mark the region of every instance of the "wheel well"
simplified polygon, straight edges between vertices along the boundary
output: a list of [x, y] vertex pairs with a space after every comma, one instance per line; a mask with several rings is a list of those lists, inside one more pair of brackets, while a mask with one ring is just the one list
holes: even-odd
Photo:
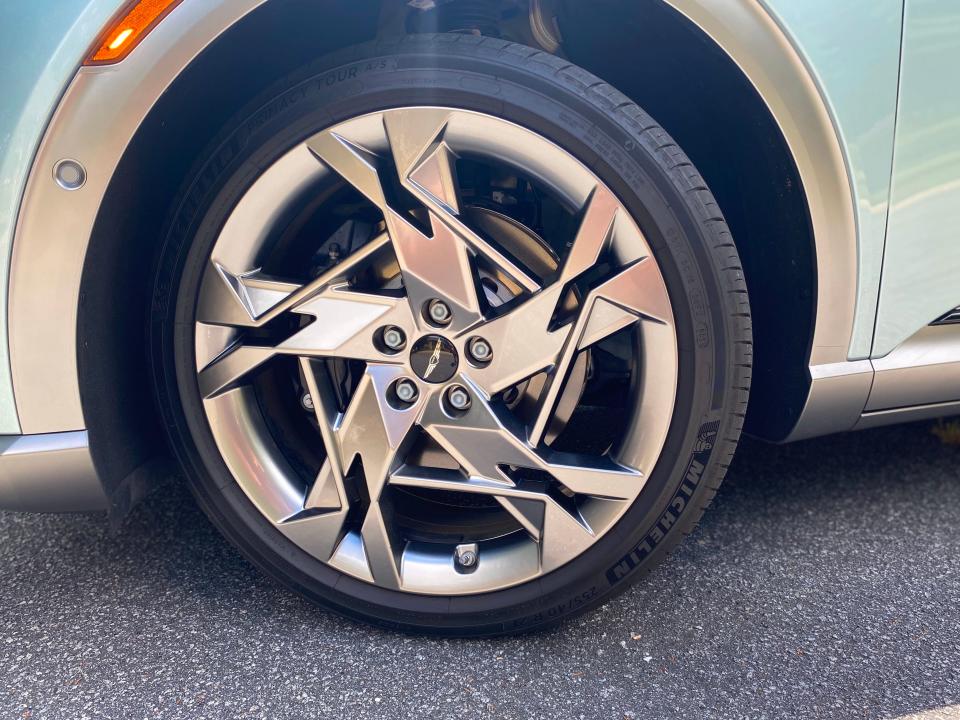
[[230, 117], [278, 78], [316, 56], [375, 37], [380, 9], [375, 2], [340, 3], [311, 0], [269, 1], [237, 23], [193, 61], [159, 99], [130, 144], [116, 170], [99, 211], [84, 264], [78, 320], [78, 370], [82, 404], [95, 466], [116, 511], [122, 514], [153, 481], [170, 455], [153, 391], [148, 344], [149, 322], [157, 256], [171, 207], [195, 161]]
[[[157, 463], [169, 455], [153, 392], [147, 337], [156, 256], [170, 207], [198, 155], [235, 112], [279, 77], [317, 56], [385, 34], [438, 29], [435, 22], [411, 23], [410, 10], [402, 0], [367, 0], [347, 4], [312, 0], [272, 0], [242, 19], [200, 55], [163, 94], [136, 134], [116, 170], [98, 214], [84, 266], [78, 321], [78, 369], [83, 407], [96, 467], [121, 513], [156, 478]], [[718, 199], [738, 244], [753, 305], [755, 364], [747, 430], [777, 440], [788, 434], [807, 396], [806, 365], [814, 313], [814, 249], [803, 189], [787, 146], [765, 104], [732, 61], [697, 28], [660, 0], [555, 0], [558, 25], [563, 38], [562, 53], [630, 96], [664, 126], [693, 160]], [[478, 9], [520, 5], [526, 0], [452, 0], [469, 4], [478, 17], [491, 17]]]
[[745, 431], [766, 439], [780, 441], [789, 434], [801, 413], [809, 390], [808, 361], [816, 308], [816, 260], [814, 235], [801, 178], [782, 133], [759, 93], [725, 52], [691, 22], [661, 0], [596, 0], [590, 3], [560, 0], [558, 8], [559, 25], [567, 58], [613, 85], [637, 103], [665, 128], [698, 168], [722, 208], [739, 252], [750, 297], [754, 340], [753, 375]]

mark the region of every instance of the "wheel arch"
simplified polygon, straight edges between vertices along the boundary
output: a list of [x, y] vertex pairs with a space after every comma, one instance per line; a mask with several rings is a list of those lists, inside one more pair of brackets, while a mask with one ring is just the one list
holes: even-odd
[[588, 6], [568, 0], [561, 2], [560, 27], [568, 57], [630, 96], [664, 127], [691, 158], [723, 210], [741, 258], [751, 300], [754, 331], [754, 374], [745, 431], [772, 441], [850, 429], [863, 409], [866, 374], [858, 373], [843, 394], [843, 409], [822, 390], [834, 374], [846, 374], [854, 328], [859, 277], [858, 236], [854, 194], [843, 144], [828, 103], [804, 57], [764, 3], [717, 0], [598, 0]]
[[[317, 49], [317, 37], [325, 33], [329, 50], [375, 35], [379, 5], [373, 1], [341, 9], [333, 2], [234, 0], [206, 3], [186, 1], [163, 23], [119, 67], [82, 71], [68, 90], [48, 130], [29, 181], [15, 242], [10, 295], [10, 334], [17, 405], [24, 433], [87, 429], [97, 469], [110, 493], [152, 474], [141, 471], [166, 450], [148, 381], [145, 328], [150, 292], [143, 275], [131, 268], [144, 268], [184, 171], [164, 149], [169, 142], [189, 143], [189, 159], [215, 134], [217, 125], [250, 97], [249, 86], [237, 84], [244, 67], [261, 86]], [[795, 361], [798, 381], [808, 383], [807, 365], [845, 360], [851, 334], [856, 276], [856, 236], [851, 195], [839, 140], [815, 83], [779, 27], [752, 2], [738, 2], [733, 14], [747, 34], [763, 33], [746, 41], [736, 33], [730, 5], [706, 0], [663, 0], [692, 21], [702, 37], [737, 69], [741, 84], [777, 93], [773, 99], [763, 95], [806, 195], [808, 257], [814, 265], [805, 281], [811, 293], [809, 312], [818, 314], [803, 342], [809, 351]], [[50, 186], [49, 166], [64, 155], [86, 162], [90, 176], [84, 190], [70, 194]], [[799, 416], [807, 394], [805, 385], [786, 413], [777, 396], [764, 399], [788, 432]], [[105, 89], [125, 76], [131, 94], [116, 111], [104, 111]], [[291, 36], [289, 18], [312, 10], [322, 24], [299, 23]], [[783, 53], [789, 68], [778, 72], [763, 64], [774, 50]], [[135, 74], [153, 78], [152, 90], [136, 89]], [[96, 128], [74, 124], [78, 116], [91, 120], [99, 113], [102, 121]], [[269, 40], [283, 37], [287, 43], [277, 55]], [[801, 125], [805, 116], [816, 120], [809, 135]], [[269, 32], [251, 27], [269, 17]], [[125, 109], [131, 116], [113, 117]], [[259, 62], [269, 52], [270, 63]]]

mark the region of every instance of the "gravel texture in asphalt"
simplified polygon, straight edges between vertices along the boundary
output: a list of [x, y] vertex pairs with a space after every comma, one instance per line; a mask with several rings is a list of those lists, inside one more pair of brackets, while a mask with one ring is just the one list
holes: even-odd
[[367, 628], [324, 613], [263, 578], [217, 535], [181, 487], [166, 488], [143, 503], [117, 534], [99, 516], [0, 516], [0, 718], [458, 718], [891, 718], [941, 707], [936, 717], [956, 717], [944, 707], [960, 703], [960, 447], [941, 444], [925, 423], [775, 447], [745, 440], [723, 488], [699, 528], [664, 567], [602, 609], [547, 633], [497, 640], [451, 641], [404, 636]]

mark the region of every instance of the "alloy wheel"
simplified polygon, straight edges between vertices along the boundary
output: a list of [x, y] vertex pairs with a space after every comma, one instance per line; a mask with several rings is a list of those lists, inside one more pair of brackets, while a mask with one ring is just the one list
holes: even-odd
[[195, 331], [197, 381], [209, 427], [228, 470], [255, 507], [285, 536], [325, 564], [383, 588], [432, 595], [465, 595], [510, 587], [550, 572], [583, 553], [612, 528], [641, 492], [664, 444], [676, 396], [678, 353], [671, 303], [658, 265], [638, 224], [616, 197], [583, 163], [549, 140], [515, 124], [482, 113], [441, 107], [406, 107], [352, 118], [307, 138], [262, 173], [231, 212], [212, 250], [197, 304]]

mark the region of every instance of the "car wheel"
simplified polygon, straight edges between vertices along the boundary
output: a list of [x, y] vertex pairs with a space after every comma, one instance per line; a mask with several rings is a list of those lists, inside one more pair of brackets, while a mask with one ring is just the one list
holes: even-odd
[[494, 634], [545, 626], [597, 605], [647, 572], [693, 527], [721, 481], [740, 433], [750, 377], [750, 311], [736, 248], [711, 193], [690, 162], [657, 124], [626, 97], [574, 65], [524, 46], [466, 35], [438, 35], [359, 47], [302, 69], [240, 113], [199, 162], [172, 214], [157, 273], [152, 334], [157, 392], [172, 444], [198, 501], [220, 530], [255, 564], [294, 590], [344, 615], [391, 627], [463, 635]]

